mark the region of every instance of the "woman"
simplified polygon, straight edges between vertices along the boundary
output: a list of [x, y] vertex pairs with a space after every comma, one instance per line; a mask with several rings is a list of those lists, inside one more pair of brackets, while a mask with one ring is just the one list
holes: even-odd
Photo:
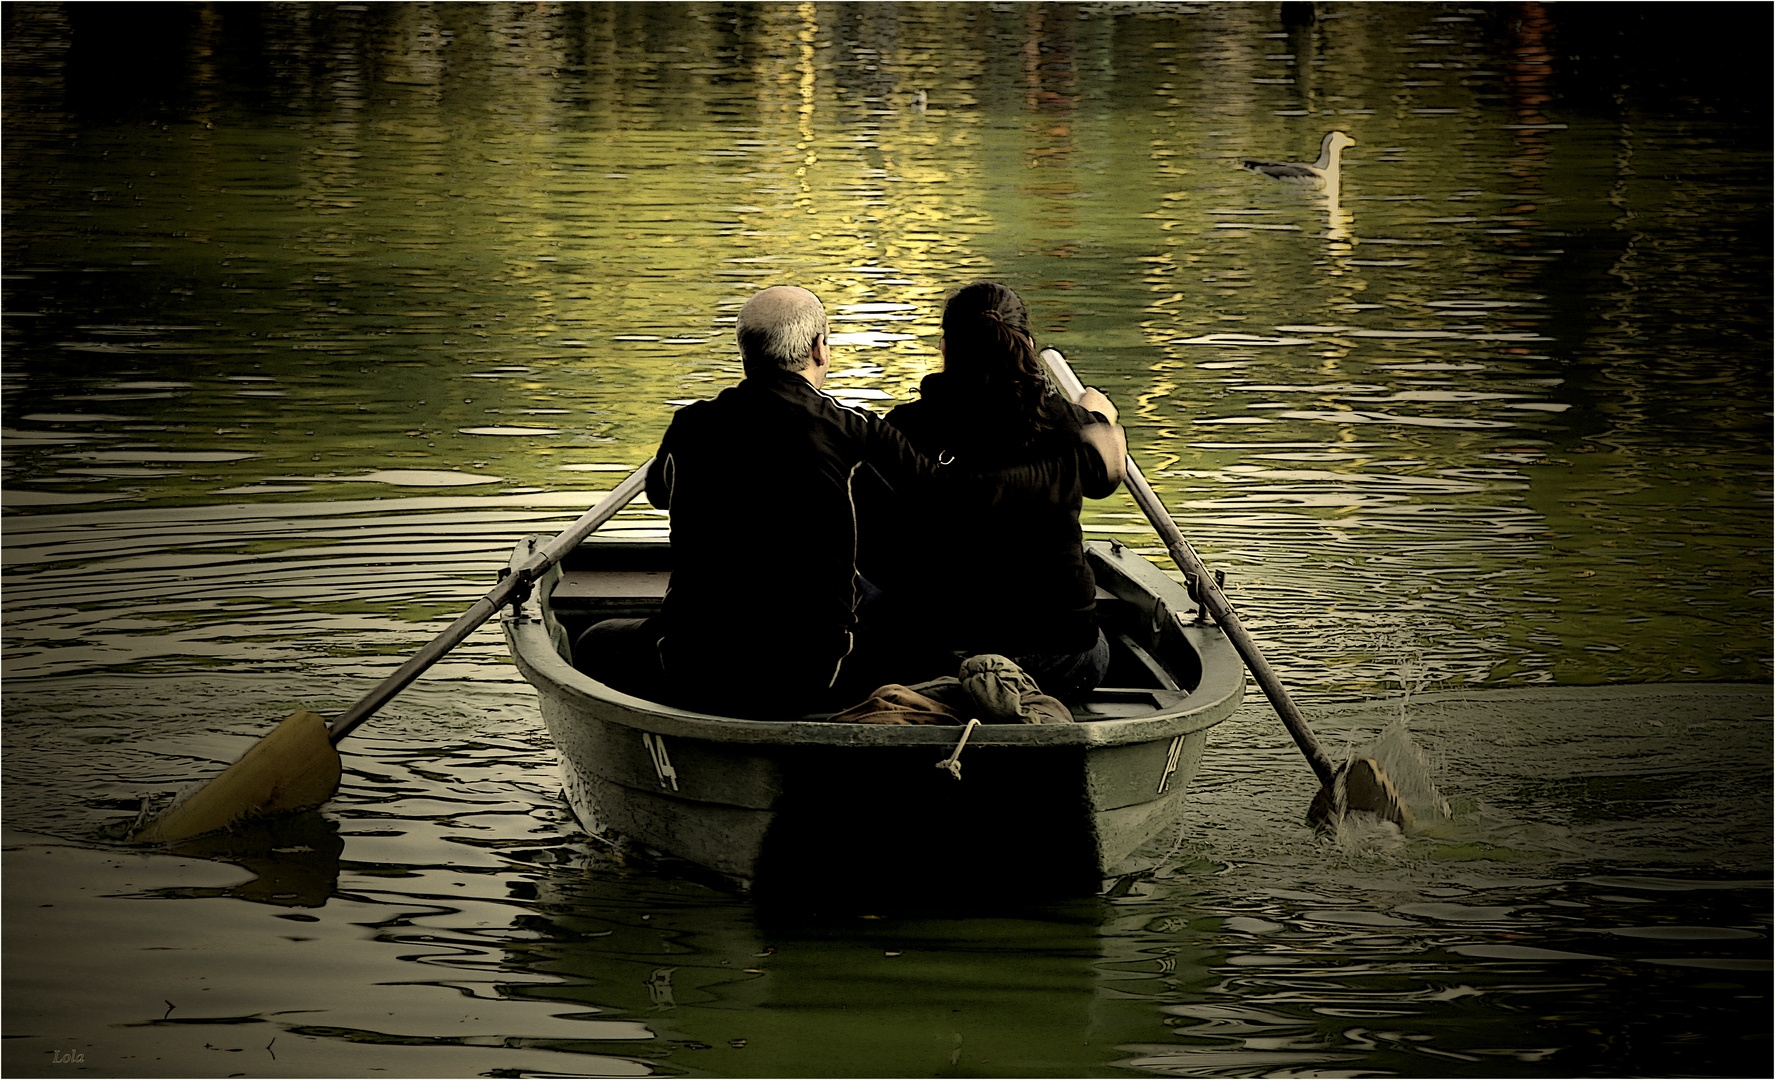
[[942, 317], [944, 369], [922, 380], [920, 400], [895, 408], [886, 418], [924, 455], [961, 474], [941, 506], [877, 514], [864, 574], [885, 592], [885, 612], [904, 637], [918, 641], [926, 671], [954, 675], [956, 657], [994, 652], [1011, 658], [1054, 697], [1073, 697], [1098, 686], [1108, 666], [1108, 645], [1094, 618], [1095, 581], [1083, 552], [1079, 515], [1083, 498], [1103, 498], [1114, 492], [1124, 475], [1126, 443], [1109, 400], [1092, 388], [1074, 405], [1049, 389], [1028, 325], [1026, 309], [1014, 290], [993, 282], [976, 282], [949, 296]]

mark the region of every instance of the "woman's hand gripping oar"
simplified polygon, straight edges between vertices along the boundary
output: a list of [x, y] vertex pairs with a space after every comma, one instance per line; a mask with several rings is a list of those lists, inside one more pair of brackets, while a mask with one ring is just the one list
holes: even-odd
[[[1192, 594], [1231, 640], [1319, 779], [1323, 787], [1311, 804], [1307, 817], [1316, 824], [1324, 824], [1344, 812], [1365, 812], [1404, 828], [1410, 823], [1410, 813], [1388, 776], [1373, 759], [1362, 758], [1334, 767], [1300, 712], [1242, 624], [1217, 582], [1206, 570], [1130, 455], [1126, 464], [1126, 485], [1184, 574]], [[1085, 389], [1059, 352], [1048, 348], [1040, 356], [1059, 390], [1074, 401]]]
[[244, 820], [320, 806], [336, 792], [342, 772], [336, 744], [510, 601], [521, 593], [627, 504], [642, 490], [649, 463], [645, 463], [564, 531], [537, 550], [530, 560], [503, 578], [498, 585], [430, 643], [329, 725], [321, 715], [305, 710], [292, 714], [213, 780], [180, 796], [167, 809], [137, 824], [130, 840], [143, 843], [170, 843], [233, 826]]

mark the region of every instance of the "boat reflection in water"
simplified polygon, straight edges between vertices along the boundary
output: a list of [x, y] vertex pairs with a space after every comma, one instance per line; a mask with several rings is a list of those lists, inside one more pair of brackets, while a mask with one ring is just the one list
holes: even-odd
[[1114, 1066], [1153, 1034], [1152, 973], [1162, 965], [1167, 990], [1197, 995], [1211, 991], [1224, 956], [1206, 952], [1202, 938], [1175, 933], [1160, 957], [1146, 934], [1104, 934], [1117, 915], [1113, 902], [1094, 897], [1030, 904], [1013, 884], [1002, 887], [991, 912], [933, 902], [920, 912], [876, 905], [810, 916], [804, 908], [736, 905], [680, 875], [613, 871], [544, 877], [532, 902], [537, 939], [511, 951], [512, 965], [549, 981], [513, 983], [505, 992], [528, 1000], [569, 1003], [608, 1019], [643, 1022], [656, 1041], [607, 1047], [625, 1056], [723, 1075], [936, 1075], [945, 1068], [985, 1068], [995, 1075], [1041, 1075], [1063, 1061], [1066, 1069]]

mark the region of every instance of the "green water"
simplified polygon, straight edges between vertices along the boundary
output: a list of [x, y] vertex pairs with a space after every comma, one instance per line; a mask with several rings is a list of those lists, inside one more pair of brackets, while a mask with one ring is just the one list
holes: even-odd
[[[4, 353], [6, 1071], [116, 1074], [1090, 1075], [1767, 1073], [1771, 561], [1768, 12], [1762, 6], [1322, 4], [1314, 24], [1284, 25], [1275, 4], [12, 5], [4, 9]], [[519, 535], [555, 531], [651, 453], [675, 408], [739, 378], [732, 320], [751, 291], [782, 282], [813, 288], [834, 316], [838, 396], [886, 409], [934, 369], [943, 294], [976, 277], [1007, 281], [1029, 302], [1037, 334], [1119, 404], [1137, 460], [1329, 744], [1378, 749], [1422, 782], [1420, 834], [1318, 840], [1300, 824], [1312, 780], [1258, 695], [1211, 749], [1169, 870], [1130, 893], [1054, 910], [956, 914], [830, 913], [798, 925], [665, 868], [614, 863], [565, 816], [533, 697], [484, 629], [351, 740], [346, 786], [306, 840], [321, 865], [236, 851], [145, 857], [111, 839], [144, 794], [207, 775], [293, 707], [338, 711], [483, 593]], [[1242, 157], [1310, 161], [1327, 130], [1352, 134], [1334, 197], [1240, 171]], [[1136, 506], [1122, 495], [1087, 508], [1087, 532], [1164, 555]], [[658, 532], [665, 518], [637, 505], [615, 527]]]

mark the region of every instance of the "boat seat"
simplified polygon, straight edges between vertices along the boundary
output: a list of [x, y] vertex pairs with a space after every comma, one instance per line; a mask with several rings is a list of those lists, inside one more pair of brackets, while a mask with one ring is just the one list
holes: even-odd
[[[1145, 716], [1172, 707], [1188, 696], [1183, 691], [1138, 687], [1100, 687], [1084, 699], [1066, 703], [1077, 722], [1085, 722]], [[832, 715], [823, 711], [809, 713], [799, 717], [801, 721], [824, 722]]]
[[664, 598], [670, 578], [670, 571], [626, 570], [596, 570], [566, 573], [556, 585], [553, 594], [556, 602], [584, 608], [607, 607], [628, 607], [649, 602], [658, 602]]
[[1098, 687], [1082, 700], [1068, 703], [1077, 720], [1084, 721], [1149, 715], [1153, 712], [1168, 708], [1183, 700], [1188, 695], [1181, 690], [1140, 687]]
[[[600, 569], [596, 571], [579, 570], [566, 573], [555, 587], [554, 595], [557, 600], [572, 602], [576, 605], [595, 606], [610, 604], [627, 605], [651, 599], [663, 599], [670, 579], [670, 571]], [[1098, 584], [1095, 598], [1099, 604], [1117, 602], [1118, 598]]]

